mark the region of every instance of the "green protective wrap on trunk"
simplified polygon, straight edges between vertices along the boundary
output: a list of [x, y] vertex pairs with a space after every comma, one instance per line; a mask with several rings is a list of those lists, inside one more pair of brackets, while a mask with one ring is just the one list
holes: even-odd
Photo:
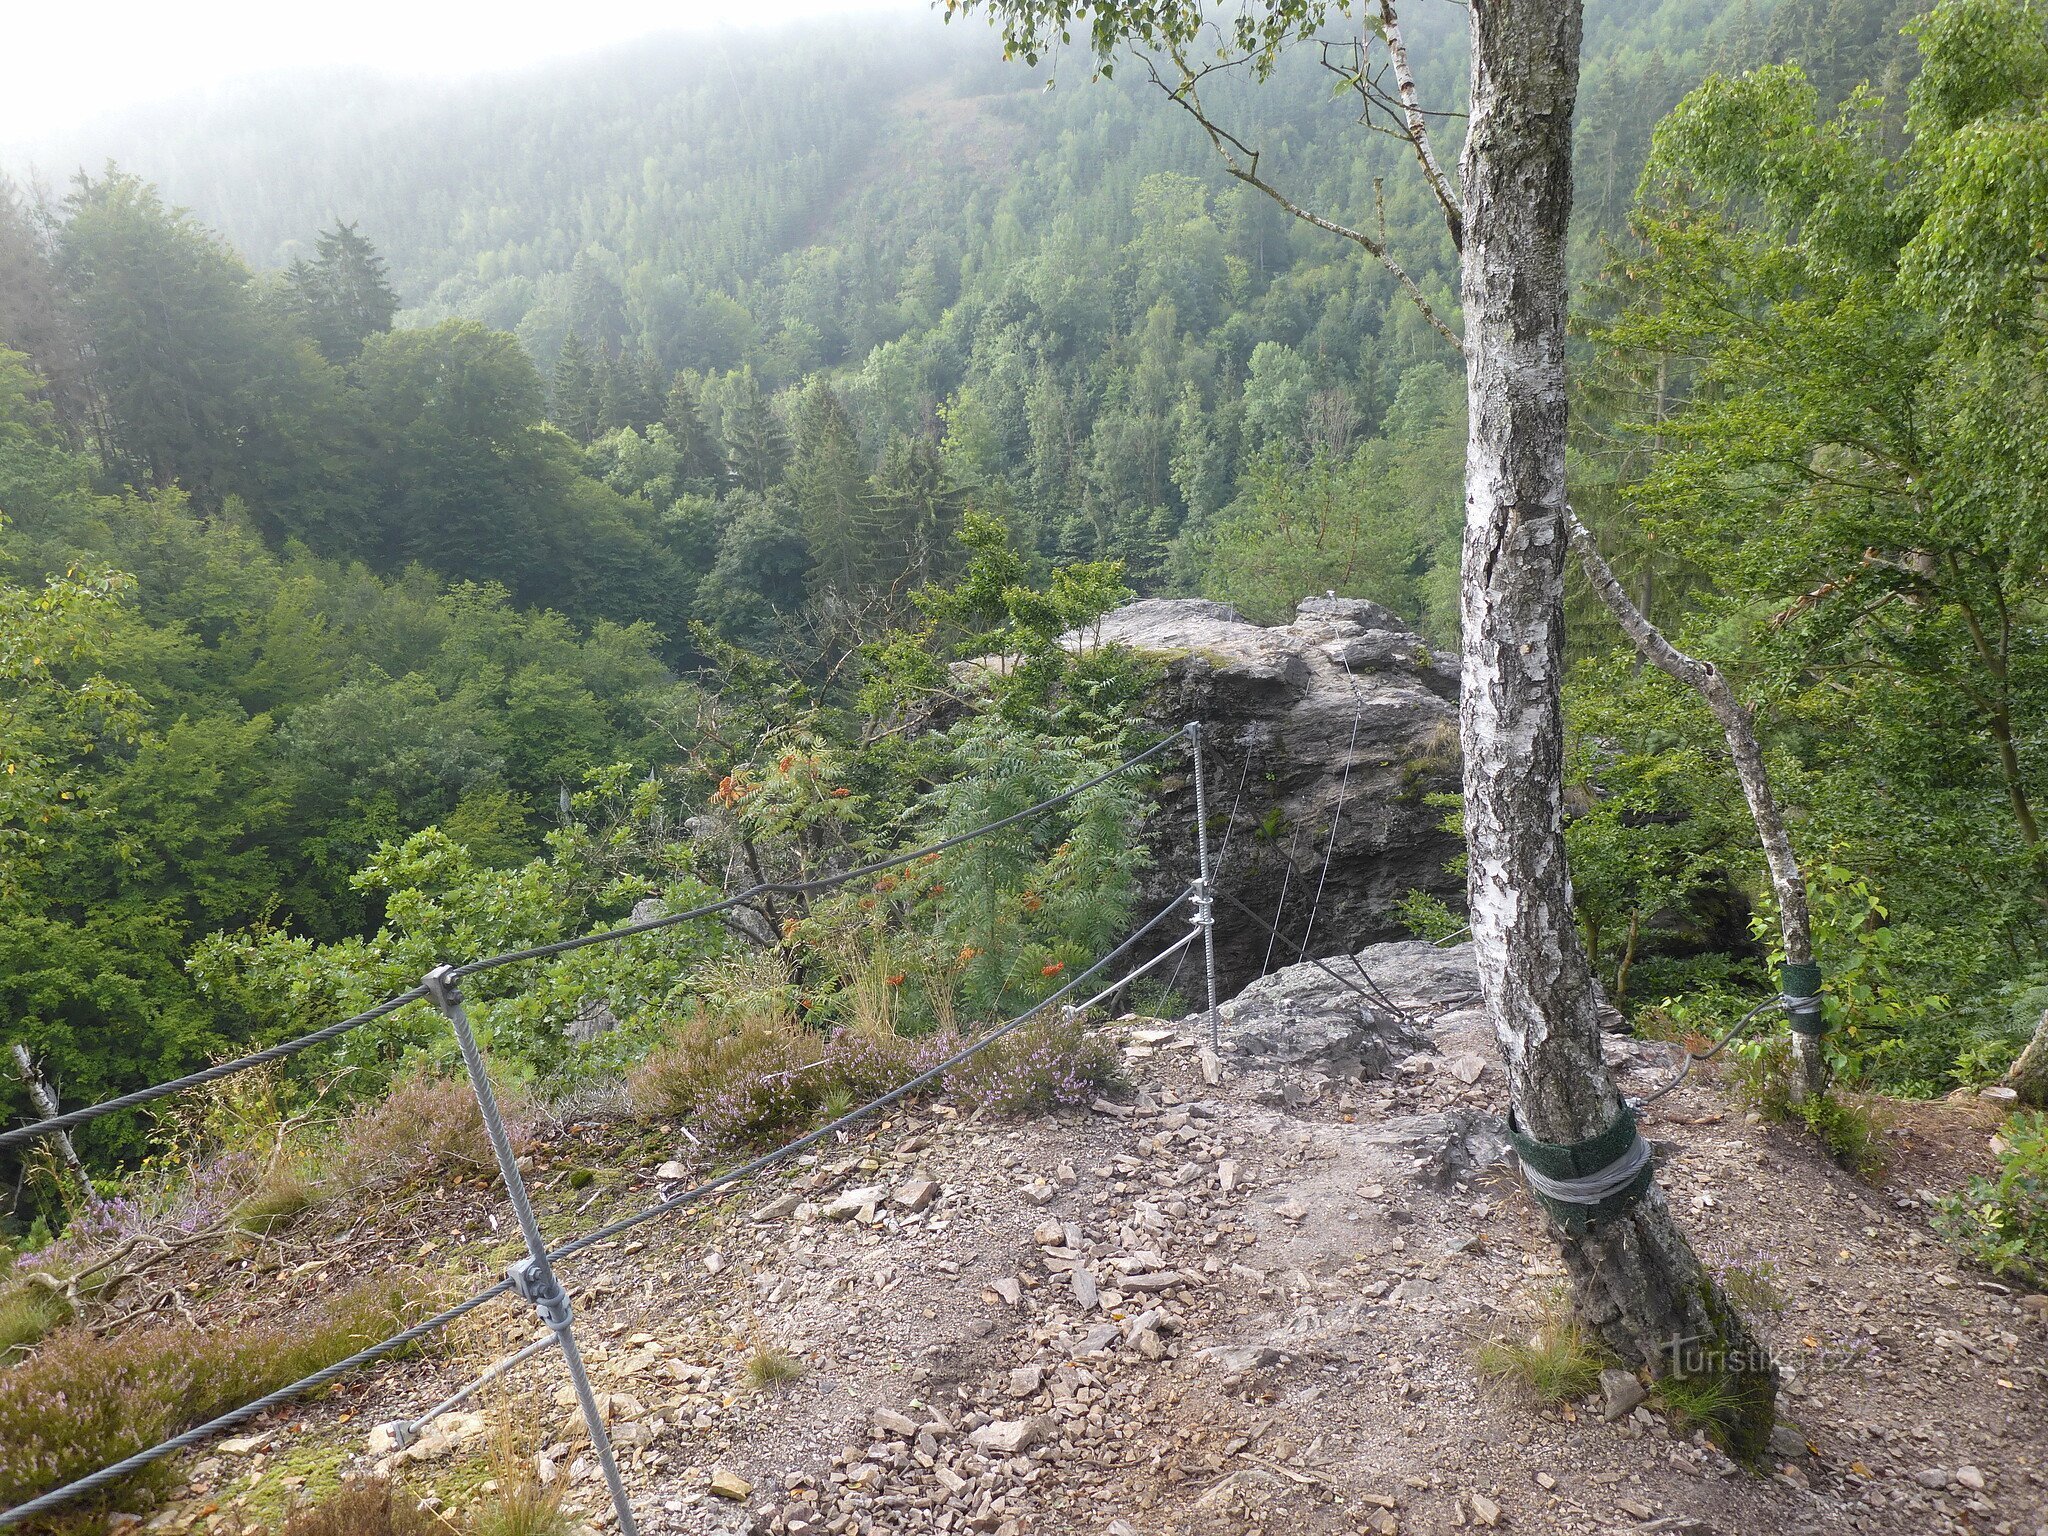
[[[1638, 1138], [1635, 1113], [1625, 1101], [1615, 1122], [1591, 1139], [1573, 1144], [1548, 1143], [1527, 1136], [1510, 1109], [1507, 1128], [1509, 1140], [1524, 1168], [1553, 1179], [1580, 1179], [1596, 1174], [1628, 1155]], [[1581, 1234], [1599, 1222], [1621, 1214], [1637, 1202], [1654, 1181], [1654, 1166], [1646, 1160], [1643, 1167], [1622, 1189], [1591, 1206], [1555, 1199], [1531, 1188], [1532, 1194], [1569, 1234]]]
[[[1781, 995], [1786, 999], [1818, 999], [1823, 981], [1821, 968], [1815, 962], [1783, 963], [1779, 973]], [[1786, 1009], [1787, 1018], [1792, 1031], [1815, 1038], [1825, 1034], [1827, 1027], [1824, 1010], [1817, 1001], [1808, 1010]]]

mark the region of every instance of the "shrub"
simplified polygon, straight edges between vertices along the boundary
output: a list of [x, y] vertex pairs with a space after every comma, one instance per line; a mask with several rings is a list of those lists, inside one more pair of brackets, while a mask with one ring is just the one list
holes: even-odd
[[[53, 1332], [28, 1359], [0, 1373], [0, 1506], [12, 1505], [95, 1470], [332, 1363], [401, 1327], [409, 1298], [405, 1287], [387, 1280], [360, 1286], [311, 1316], [208, 1333], [183, 1324], [147, 1327], [106, 1339], [78, 1327]], [[161, 1463], [127, 1484], [114, 1484], [100, 1495], [109, 1501], [163, 1469]]]
[[1775, 1123], [1804, 1125], [1836, 1163], [1863, 1179], [1873, 1180], [1883, 1173], [1888, 1153], [1880, 1124], [1869, 1110], [1845, 1096], [1841, 1089], [1795, 1101], [1791, 1093], [1792, 1064], [1789, 1041], [1780, 1037], [1740, 1045], [1734, 1054], [1730, 1080], [1737, 1097]]
[[1438, 943], [1465, 932], [1468, 926], [1467, 921], [1439, 898], [1419, 888], [1411, 888], [1395, 904], [1395, 915], [1404, 927], [1417, 938]]
[[444, 1536], [439, 1522], [385, 1478], [350, 1479], [322, 1501], [293, 1513], [283, 1526], [281, 1536]]
[[1112, 1046], [1077, 1023], [1046, 1014], [1010, 1033], [961, 1065], [948, 1077], [948, 1090], [974, 1106], [1005, 1114], [1040, 1114], [1057, 1107], [1085, 1106], [1117, 1080], [1118, 1059]]
[[823, 1084], [812, 1077], [817, 1050], [825, 1043], [783, 1012], [767, 1006], [749, 1006], [732, 1019], [698, 1010], [676, 1027], [669, 1043], [646, 1058], [628, 1081], [629, 1099], [640, 1112], [690, 1120], [703, 1141], [716, 1147], [741, 1146], [772, 1138], [805, 1121], [823, 1093]]
[[[639, 1112], [689, 1120], [696, 1136], [715, 1152], [768, 1144], [883, 1095], [958, 1053], [965, 1041], [951, 1028], [910, 1038], [863, 1026], [823, 1035], [771, 1006], [749, 1005], [727, 1019], [699, 1010], [677, 1027], [668, 1044], [648, 1057], [629, 1079], [629, 1100]], [[1074, 1023], [1043, 1017], [1008, 1034], [946, 1076], [942, 1088], [974, 1106], [1011, 1114], [1041, 1113], [1058, 1105], [1084, 1105], [1115, 1079], [1115, 1051]]]
[[[383, 1182], [456, 1170], [481, 1170], [496, 1166], [479, 1106], [466, 1080], [421, 1074], [399, 1081], [384, 1098], [349, 1117], [341, 1126], [328, 1160], [332, 1178], [351, 1189]], [[514, 1119], [510, 1122], [515, 1144], [526, 1139]]]
[[2000, 1167], [1994, 1176], [1974, 1178], [1964, 1189], [1945, 1198], [1936, 1210], [1936, 1229], [1965, 1259], [1997, 1275], [2048, 1290], [2048, 1113], [2031, 1112], [2013, 1116], [1994, 1143]]

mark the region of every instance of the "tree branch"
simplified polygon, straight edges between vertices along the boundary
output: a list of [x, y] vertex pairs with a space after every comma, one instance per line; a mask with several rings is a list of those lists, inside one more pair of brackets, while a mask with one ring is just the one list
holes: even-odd
[[1202, 106], [1196, 87], [1199, 74], [1190, 67], [1177, 47], [1168, 51], [1183, 78], [1174, 86], [1161, 76], [1151, 55], [1143, 55], [1151, 80], [1176, 104], [1186, 111], [1207, 135], [1231, 177], [1265, 194], [1293, 216], [1311, 225], [1357, 244], [1376, 260], [1402, 285], [1427, 322], [1462, 353], [1463, 340], [1438, 314], [1413, 278], [1391, 257], [1384, 243], [1365, 233], [1311, 211], [1294, 202], [1259, 173], [1258, 154], [1214, 121]]
[[1407, 125], [1407, 139], [1413, 147], [1429, 185], [1443, 211], [1454, 247], [1462, 252], [1464, 233], [1463, 208], [1434, 155], [1398, 17], [1392, 0], [1378, 0], [1382, 31], [1393, 62], [1397, 86]]
[[[1804, 964], [1812, 961], [1811, 926], [1807, 888], [1776, 802], [1751, 715], [1715, 666], [1678, 650], [1634, 604], [1608, 566], [1589, 530], [1567, 506], [1566, 516], [1570, 541], [1591, 584], [1643, 658], [1700, 695], [1722, 727], [1739, 780], [1755, 824], [1777, 900], [1781, 937], [1787, 963]], [[1800, 1089], [1816, 1093], [1825, 1089], [1827, 1068], [1818, 1040], [1795, 1031], [1793, 1039]]]

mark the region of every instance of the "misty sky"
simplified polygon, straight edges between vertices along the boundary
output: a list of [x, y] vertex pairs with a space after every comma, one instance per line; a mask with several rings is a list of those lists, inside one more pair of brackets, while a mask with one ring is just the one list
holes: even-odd
[[590, 50], [656, 32], [719, 26], [772, 24], [849, 11], [921, 9], [927, 0], [592, 0], [566, 6], [559, 0], [355, 0], [346, 6], [309, 7], [254, 0], [192, 0], [175, 5], [159, 0], [25, 0], [0, 7], [0, 54], [10, 59], [5, 90], [0, 90], [0, 141], [25, 141], [70, 128], [127, 105], [185, 95], [265, 71], [327, 66], [408, 75], [459, 75], [519, 66]]

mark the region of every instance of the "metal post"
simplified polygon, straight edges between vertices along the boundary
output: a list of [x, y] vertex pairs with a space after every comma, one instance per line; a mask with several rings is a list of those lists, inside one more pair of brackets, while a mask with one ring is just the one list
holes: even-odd
[[1202, 726], [1199, 721], [1190, 724], [1189, 731], [1193, 747], [1199, 875], [1195, 884], [1194, 921], [1201, 929], [1206, 977], [1207, 1003], [1211, 1051], [1218, 1051], [1220, 1034], [1217, 995], [1217, 978], [1214, 943], [1213, 894], [1210, 868]]
[[612, 1451], [605, 1423], [574, 1336], [570, 1303], [551, 1267], [545, 1242], [526, 1191], [462, 999], [454, 967], [443, 964], [423, 976], [424, 989], [450, 1022], [529, 1255], [507, 1271], [514, 1289], [532, 1304], [559, 1344], [617, 1514], [621, 1536], [636, 1536], [636, 1525]]

